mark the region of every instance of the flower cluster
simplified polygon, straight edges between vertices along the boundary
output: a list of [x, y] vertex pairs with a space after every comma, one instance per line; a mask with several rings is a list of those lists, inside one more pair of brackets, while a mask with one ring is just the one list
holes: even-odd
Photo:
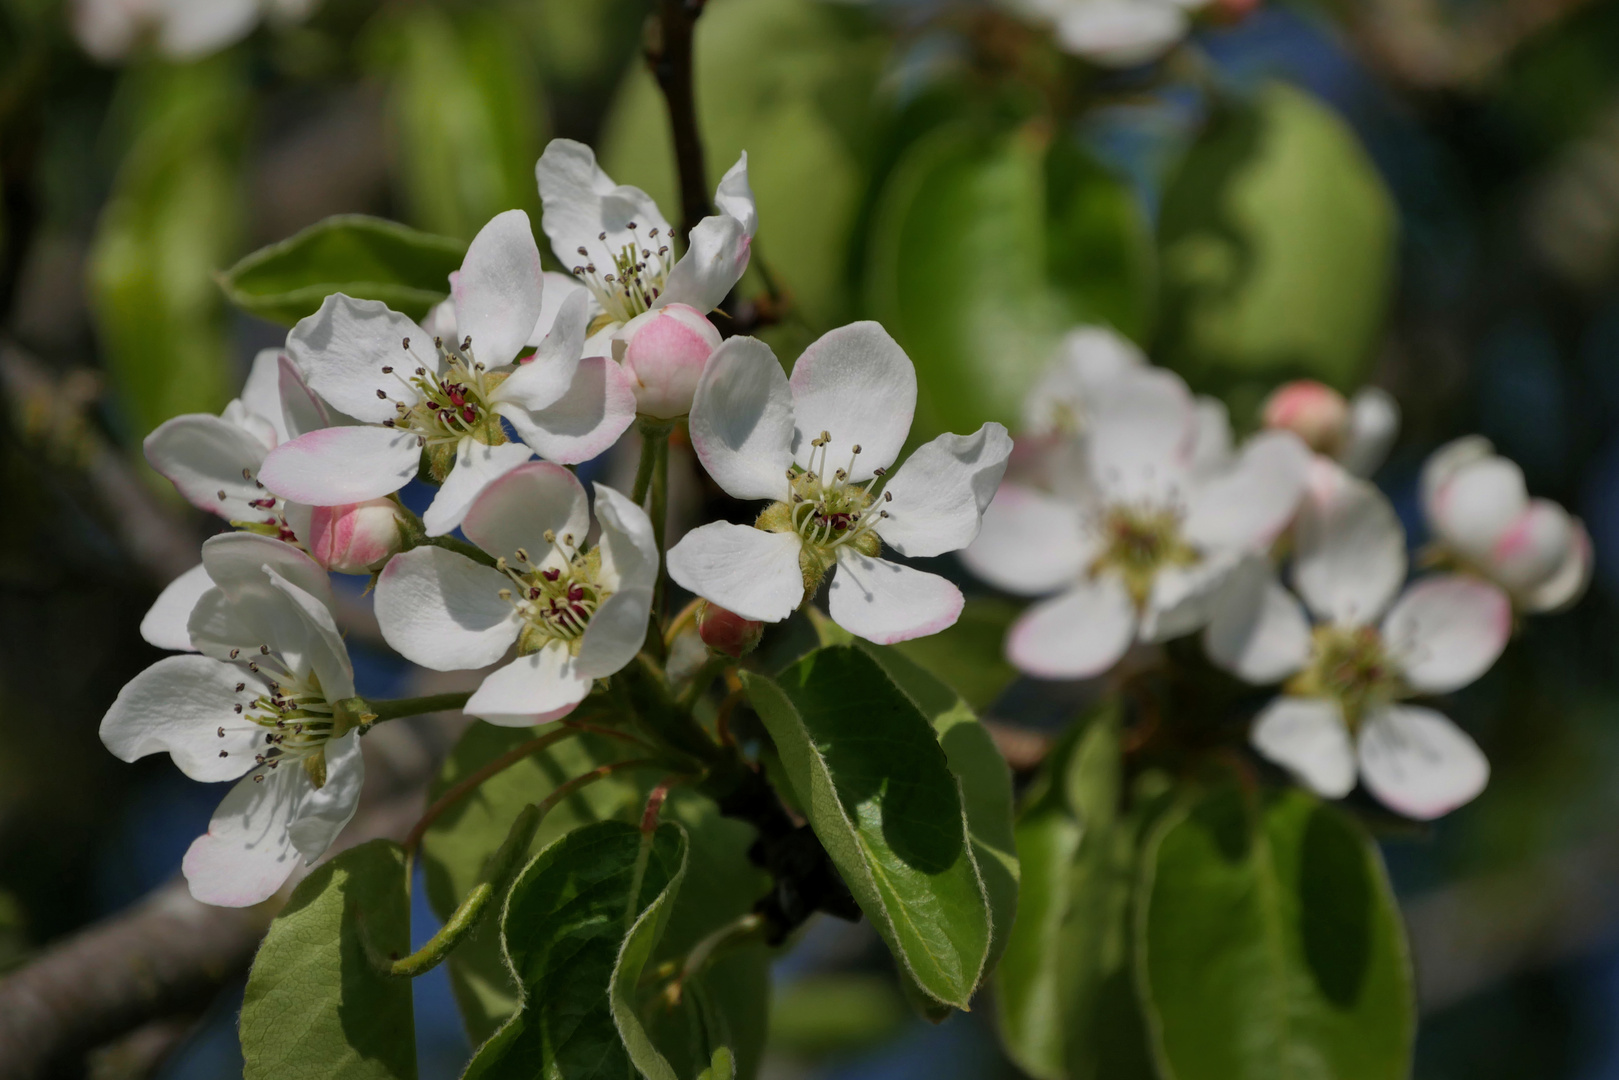
[[[337, 622], [330, 572], [370, 575], [382, 637], [405, 658], [432, 670], [486, 670], [463, 711], [495, 725], [526, 726], [562, 719], [665, 634], [658, 609], [663, 571], [695, 595], [697, 636], [717, 656], [739, 657], [826, 584], [831, 616], [852, 633], [882, 643], [945, 629], [963, 609], [962, 593], [946, 579], [883, 556], [930, 557], [970, 544], [1006, 466], [1012, 441], [999, 423], [925, 443], [889, 475], [908, 438], [917, 394], [916, 372], [900, 346], [873, 322], [843, 326], [808, 347], [789, 376], [761, 341], [722, 337], [708, 317], [744, 273], [757, 220], [743, 156], [717, 186], [717, 213], [695, 226], [679, 258], [675, 233], [644, 191], [613, 184], [585, 146], [558, 139], [536, 166], [547, 237], [571, 274], [545, 273], [529, 218], [519, 209], [499, 214], [478, 233], [425, 326], [379, 302], [334, 293], [256, 363], [241, 397], [221, 415], [173, 418], [146, 440], [148, 460], [193, 503], [236, 527], [204, 544], [202, 564], [167, 588], [142, 623], [148, 642], [176, 652], [128, 683], [102, 724], [103, 742], [125, 761], [163, 751], [196, 780], [239, 780], [183, 864], [195, 896], [216, 904], [252, 905], [280, 889], [299, 861], [320, 857], [355, 811], [363, 768], [358, 741], [373, 724], [431, 706], [360, 698]], [[606, 453], [638, 418], [648, 447], [685, 419], [698, 460], [731, 496], [770, 503], [750, 525], [713, 522], [688, 534], [664, 556], [657, 484], [638, 481], [634, 498], [596, 482], [591, 493], [571, 468]], [[401, 502], [398, 490], [420, 478], [438, 489], [420, 519]]]
[[1018, 618], [1007, 639], [1007, 655], [1020, 670], [1040, 678], [1085, 678], [1108, 672], [1133, 648], [1198, 632], [1211, 661], [1249, 683], [1283, 688], [1253, 721], [1253, 747], [1320, 795], [1342, 798], [1359, 781], [1384, 804], [1413, 818], [1435, 818], [1475, 797], [1488, 779], [1488, 764], [1474, 742], [1440, 712], [1418, 702], [1471, 684], [1495, 662], [1514, 631], [1514, 615], [1554, 610], [1574, 602], [1590, 578], [1591, 546], [1584, 528], [1558, 505], [1528, 496], [1521, 471], [1479, 438], [1464, 438], [1435, 452], [1422, 474], [1423, 505], [1434, 542], [1420, 561], [1430, 572], [1408, 585], [1406, 535], [1386, 497], [1364, 478], [1380, 465], [1398, 432], [1398, 408], [1381, 390], [1365, 389], [1350, 400], [1315, 382], [1288, 383], [1265, 402], [1259, 432], [1233, 449], [1228, 416], [1217, 402], [1195, 399], [1177, 375], [1148, 366], [1133, 346], [1107, 331], [1088, 327], [1070, 334], [1055, 365], [1029, 398], [1012, 478], [1000, 487], [963, 559], [981, 578], [1009, 592], [1043, 598]]

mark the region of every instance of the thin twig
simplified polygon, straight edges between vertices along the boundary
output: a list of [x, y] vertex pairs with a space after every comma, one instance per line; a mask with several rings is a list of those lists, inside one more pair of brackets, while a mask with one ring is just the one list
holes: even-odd
[[687, 238], [698, 222], [711, 213], [702, 141], [697, 118], [694, 85], [693, 40], [695, 22], [703, 10], [704, 0], [659, 0], [655, 37], [648, 45], [647, 58], [667, 104], [675, 152], [682, 206], [682, 232]]

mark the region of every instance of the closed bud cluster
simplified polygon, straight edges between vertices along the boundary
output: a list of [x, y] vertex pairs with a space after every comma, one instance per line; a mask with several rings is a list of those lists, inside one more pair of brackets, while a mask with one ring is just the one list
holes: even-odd
[[1349, 405], [1338, 391], [1314, 380], [1294, 380], [1276, 389], [1265, 402], [1262, 414], [1264, 424], [1268, 429], [1292, 431], [1315, 452], [1335, 456], [1347, 437], [1350, 421]]
[[633, 380], [638, 414], [659, 419], [672, 419], [689, 414], [696, 388], [710, 354], [722, 342], [719, 333], [701, 312], [685, 304], [672, 303], [633, 318], [614, 337], [614, 353]]
[[763, 622], [746, 619], [725, 608], [703, 601], [697, 606], [696, 620], [699, 636], [710, 649], [738, 660], [757, 647], [763, 635]]
[[389, 498], [377, 498], [360, 503], [314, 508], [311, 519], [310, 552], [325, 569], [343, 573], [359, 574], [377, 567], [402, 548], [404, 520], [397, 505]]

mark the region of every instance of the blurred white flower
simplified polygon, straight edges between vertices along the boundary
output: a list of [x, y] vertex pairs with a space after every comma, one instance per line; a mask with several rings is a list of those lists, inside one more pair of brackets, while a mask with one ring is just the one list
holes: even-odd
[[1400, 416], [1398, 405], [1390, 395], [1374, 386], [1361, 389], [1347, 402], [1337, 390], [1312, 380], [1296, 380], [1282, 385], [1269, 396], [1262, 409], [1262, 421], [1267, 428], [1293, 431], [1318, 454], [1335, 461], [1355, 476], [1369, 477], [1383, 463], [1399, 432]]
[[71, 21], [75, 37], [86, 52], [104, 62], [118, 61], [148, 42], [159, 54], [174, 60], [192, 60], [214, 53], [246, 37], [264, 17], [292, 23], [304, 19], [319, 0], [73, 0]]
[[1208, 419], [1180, 378], [1160, 369], [1144, 368], [1122, 376], [1104, 385], [1093, 403], [1084, 456], [1085, 469], [1055, 495], [1004, 483], [985, 515], [981, 535], [963, 553], [963, 561], [981, 578], [1007, 591], [1036, 596], [1058, 591], [1058, 596], [1034, 605], [1015, 623], [1008, 640], [1008, 656], [1024, 672], [1046, 678], [1087, 678], [1109, 669], [1134, 641], [1162, 641], [1200, 628], [1209, 618], [1212, 598], [1244, 555], [1266, 548], [1292, 519], [1305, 483], [1310, 454], [1292, 434], [1271, 431], [1253, 438], [1235, 456], [1208, 452]]
[[377, 581], [375, 606], [384, 639], [404, 657], [433, 670], [477, 669], [495, 663], [515, 644], [518, 657], [486, 677], [463, 711], [504, 726], [528, 726], [567, 715], [587, 696], [594, 680], [614, 674], [633, 659], [645, 640], [659, 557], [650, 522], [643, 510], [615, 491], [597, 483], [595, 512], [602, 538], [595, 548], [584, 547], [591, 522], [585, 489], [567, 468], [531, 461], [490, 483], [466, 514], [462, 527], [467, 537], [498, 561], [495, 569], [439, 547], [420, 546], [391, 559]]
[[633, 186], [615, 184], [599, 166], [590, 147], [568, 139], [553, 139], [535, 166], [543, 207], [542, 226], [558, 259], [572, 272], [593, 300], [592, 351], [607, 352], [593, 340], [596, 334], [617, 329], [644, 312], [673, 303], [685, 304], [705, 314], [719, 305], [746, 270], [758, 216], [748, 179], [745, 151], [721, 180], [715, 192], [716, 213], [693, 226], [684, 255], [675, 259], [673, 230], [649, 195]]
[[239, 907], [259, 903], [274, 893], [294, 870], [298, 856], [310, 863], [323, 854], [354, 813], [364, 776], [355, 719], [342, 717], [337, 703], [354, 695], [352, 666], [330, 612], [331, 592], [325, 573], [298, 549], [265, 537], [237, 532], [212, 538], [203, 545], [203, 564], [212, 582], [190, 617], [191, 640], [202, 655], [168, 657], [149, 668], [125, 686], [100, 725], [101, 741], [124, 762], [165, 751], [186, 776], [208, 783], [241, 778], [214, 813], [207, 832], [192, 844], [181, 865], [194, 896], [207, 903]]
[[1592, 544], [1584, 525], [1551, 500], [1529, 497], [1520, 467], [1495, 453], [1489, 441], [1479, 436], [1457, 439], [1436, 451], [1424, 466], [1422, 477], [1423, 510], [1436, 542], [1436, 554], [1503, 587], [1521, 612], [1538, 613], [1562, 609], [1577, 600], [1589, 583], [1592, 566]]
[[1410, 697], [1451, 692], [1477, 680], [1499, 656], [1511, 633], [1511, 606], [1502, 591], [1469, 575], [1440, 575], [1422, 579], [1400, 593], [1407, 569], [1403, 531], [1388, 501], [1370, 484], [1335, 468], [1317, 471], [1298, 521], [1293, 583], [1308, 609], [1276, 581], [1266, 560], [1247, 563], [1222, 599], [1203, 640], [1212, 660], [1256, 685], [1288, 680], [1284, 692], [1259, 713], [1250, 736], [1255, 748], [1323, 797], [1340, 798], [1353, 789], [1357, 772], [1369, 791], [1392, 809], [1419, 820], [1438, 817], [1476, 797], [1488, 781], [1489, 765], [1474, 742], [1440, 712], [1401, 702]]
[[688, 590], [747, 619], [774, 623], [788, 617], [835, 570], [829, 591], [829, 615], [851, 633], [883, 645], [937, 632], [955, 623], [964, 603], [959, 589], [944, 578], [879, 558], [884, 543], [908, 558], [940, 555], [971, 543], [1005, 466], [1012, 442], [1001, 424], [987, 423], [971, 436], [942, 435], [914, 451], [899, 470], [877, 490], [909, 434], [917, 394], [915, 367], [897, 343], [875, 322], [861, 322], [833, 330], [803, 351], [789, 380], [768, 347], [753, 338], [731, 338], [715, 350], [699, 383], [689, 422], [693, 447], [709, 475], [735, 499], [772, 501], [753, 526], [714, 522], [688, 533], [667, 555], [670, 577]]
[[[607, 450], [634, 418], [634, 389], [618, 365], [604, 357], [582, 357], [588, 311], [583, 294], [567, 295], [552, 315], [545, 305], [539, 256], [526, 213], [513, 209], [493, 218], [476, 236], [450, 284], [459, 341], [432, 339], [411, 320], [379, 303], [334, 294], [290, 332], [287, 349], [300, 361], [310, 384], [329, 404], [362, 423], [311, 433], [278, 447], [266, 460], [259, 476], [272, 491], [307, 504], [330, 506], [364, 502], [396, 491], [416, 475], [423, 450], [440, 489], [423, 519], [430, 536], [452, 532], [485, 485], [539, 453], [550, 460], [575, 464]], [[533, 359], [514, 364], [525, 347], [538, 344]], [[523, 442], [509, 442], [501, 421], [510, 423]]]
[[1190, 14], [1203, 7], [1209, 0], [1005, 0], [1006, 4], [1023, 17], [1051, 26], [1061, 49], [1106, 67], [1129, 67], [1157, 59], [1181, 41], [1190, 31]]

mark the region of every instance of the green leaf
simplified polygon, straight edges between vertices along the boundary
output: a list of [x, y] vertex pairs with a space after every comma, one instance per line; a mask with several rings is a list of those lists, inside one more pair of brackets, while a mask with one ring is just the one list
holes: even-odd
[[818, 650], [773, 680], [755, 673], [742, 674], [750, 699], [774, 741], [796, 797], [845, 882], [902, 967], [927, 994], [943, 1004], [965, 1009], [984, 969], [991, 942], [990, 900], [974, 858], [958, 784], [928, 720], [868, 655], [850, 646]]
[[[679, 1075], [659, 1050], [642, 1019], [642, 1011], [662, 1011], [668, 1003], [658, 1000], [660, 988], [655, 984], [642, 994], [642, 983], [647, 964], [662, 937], [673, 903], [686, 873], [685, 849], [683, 843], [678, 868], [665, 887], [641, 912], [624, 938], [611, 974], [609, 1002], [612, 1017], [625, 1048], [638, 1072], [648, 1080], [679, 1080]], [[681, 829], [677, 834], [683, 841], [685, 833]], [[678, 828], [664, 825], [659, 830]]]
[[955, 625], [939, 633], [902, 642], [892, 647], [959, 693], [974, 710], [981, 712], [994, 702], [1018, 676], [1017, 670], [1005, 657], [1005, 636], [1020, 610], [1018, 605], [998, 598], [970, 597]]
[[187, 412], [219, 412], [234, 391], [226, 312], [212, 275], [234, 254], [242, 215], [239, 171], [244, 115], [249, 110], [244, 80], [232, 54], [189, 65], [149, 65], [130, 75], [122, 85], [123, 103], [132, 122], [131, 140], [97, 227], [88, 258], [89, 298], [101, 351], [127, 417], [128, 433], [136, 442], [165, 420]]
[[[655, 941], [631, 930], [649, 916], [656, 931], [685, 870], [687, 840], [679, 825], [663, 824], [651, 835], [626, 822], [606, 821], [580, 827], [548, 846], [524, 869], [510, 890], [501, 922], [503, 948], [513, 977], [523, 990], [519, 1010], [475, 1053], [463, 1080], [529, 1080], [538, 1075], [564, 1080], [630, 1077], [631, 1061], [609, 1000], [621, 949]], [[644, 1070], [652, 1059], [646, 1056], [647, 1043], [636, 1046], [636, 1064]]]
[[955, 691], [897, 649], [860, 641], [857, 648], [871, 656], [918, 710], [929, 719], [946, 754], [949, 769], [959, 782], [975, 861], [984, 882], [990, 908], [992, 939], [984, 970], [992, 971], [1006, 946], [1016, 912], [1020, 874], [1013, 824], [1013, 798], [1011, 770], [968, 703]]
[[361, 934], [379, 951], [409, 952], [409, 906], [402, 848], [392, 841], [374, 840], [336, 856], [299, 884], [271, 927], [256, 957], [247, 984], [240, 1024], [246, 1080], [414, 1080], [417, 1074], [410, 980], [382, 975], [372, 964]]
[[1278, 83], [1266, 86], [1251, 104], [1218, 109], [1166, 190], [1159, 227], [1166, 314], [1161, 350], [1163, 358], [1202, 389], [1225, 394], [1239, 420], [1254, 414], [1262, 394], [1279, 379], [1310, 376], [1349, 391], [1362, 381], [1379, 333], [1391, 285], [1396, 223], [1393, 201], [1354, 134], [1334, 112], [1301, 90]]
[[[486, 862], [500, 846], [520, 809], [545, 797], [560, 784], [603, 763], [624, 757], [616, 743], [584, 734], [551, 746], [494, 776], [443, 814], [425, 834], [421, 848], [429, 902], [443, 920], [477, 882]], [[497, 920], [489, 919], [451, 954], [448, 965], [452, 987], [473, 1045], [484, 1042], [515, 1009], [518, 993], [500, 952]], [[642, 796], [634, 780], [621, 773], [594, 782], [553, 808], [542, 823], [530, 850], [536, 853], [570, 830], [586, 823], [639, 812]], [[480, 723], [470, 726], [449, 757], [429, 792], [430, 800], [512, 748], [535, 737], [536, 728], [515, 729]]]
[[286, 239], [247, 255], [219, 277], [228, 300], [251, 314], [289, 326], [317, 310], [328, 295], [340, 292], [356, 298], [380, 301], [416, 320], [448, 295], [448, 275], [459, 268], [467, 245], [449, 238], [422, 233], [400, 224], [363, 215], [347, 214], [327, 218]]
[[[850, 226], [864, 189], [861, 156], [869, 123], [870, 102], [887, 46], [865, 19], [816, 0], [709, 0], [695, 29], [696, 93], [710, 189], [745, 149], [749, 156], [749, 178], [759, 209], [758, 251], [791, 295], [797, 315], [821, 331], [846, 320], [849, 304], [844, 283]], [[678, 227], [680, 211], [666, 107], [646, 64], [631, 65], [602, 139], [603, 165], [617, 182], [644, 188]]]
[[514, 31], [509, 17], [498, 11], [462, 11], [453, 18], [434, 6], [410, 5], [383, 11], [366, 43], [373, 71], [387, 83], [394, 156], [410, 221], [429, 231], [469, 240], [493, 215], [512, 208], [526, 209], [537, 226], [540, 204], [533, 169], [546, 137], [542, 89], [527, 35]]
[[847, 1054], [874, 1046], [896, 1035], [910, 1017], [904, 1001], [890, 979], [882, 976], [838, 973], [805, 976], [788, 984], [778, 995], [769, 1020], [771, 1052], [814, 1060], [835, 1054]]
[[1351, 817], [1294, 789], [1260, 803], [1255, 795], [1227, 783], [1185, 801], [1158, 824], [1146, 848], [1137, 902], [1138, 970], [1160, 1073], [1168, 1080], [1401, 1080], [1409, 1075], [1414, 1027], [1413, 987], [1402, 925], [1376, 849]]
[[1130, 194], [1097, 167], [1075, 165], [1077, 152], [1062, 141], [1054, 146], [1045, 127], [1035, 122], [1009, 132], [971, 118], [938, 126], [909, 146], [886, 182], [874, 216], [863, 273], [865, 309], [891, 331], [917, 364], [920, 387], [914, 438], [924, 439], [943, 430], [970, 432], [989, 419], [1015, 425], [1025, 392], [1050, 363], [1058, 337], [1076, 321], [1106, 319], [1139, 334], [1145, 269], [1150, 262], [1143, 219]]

